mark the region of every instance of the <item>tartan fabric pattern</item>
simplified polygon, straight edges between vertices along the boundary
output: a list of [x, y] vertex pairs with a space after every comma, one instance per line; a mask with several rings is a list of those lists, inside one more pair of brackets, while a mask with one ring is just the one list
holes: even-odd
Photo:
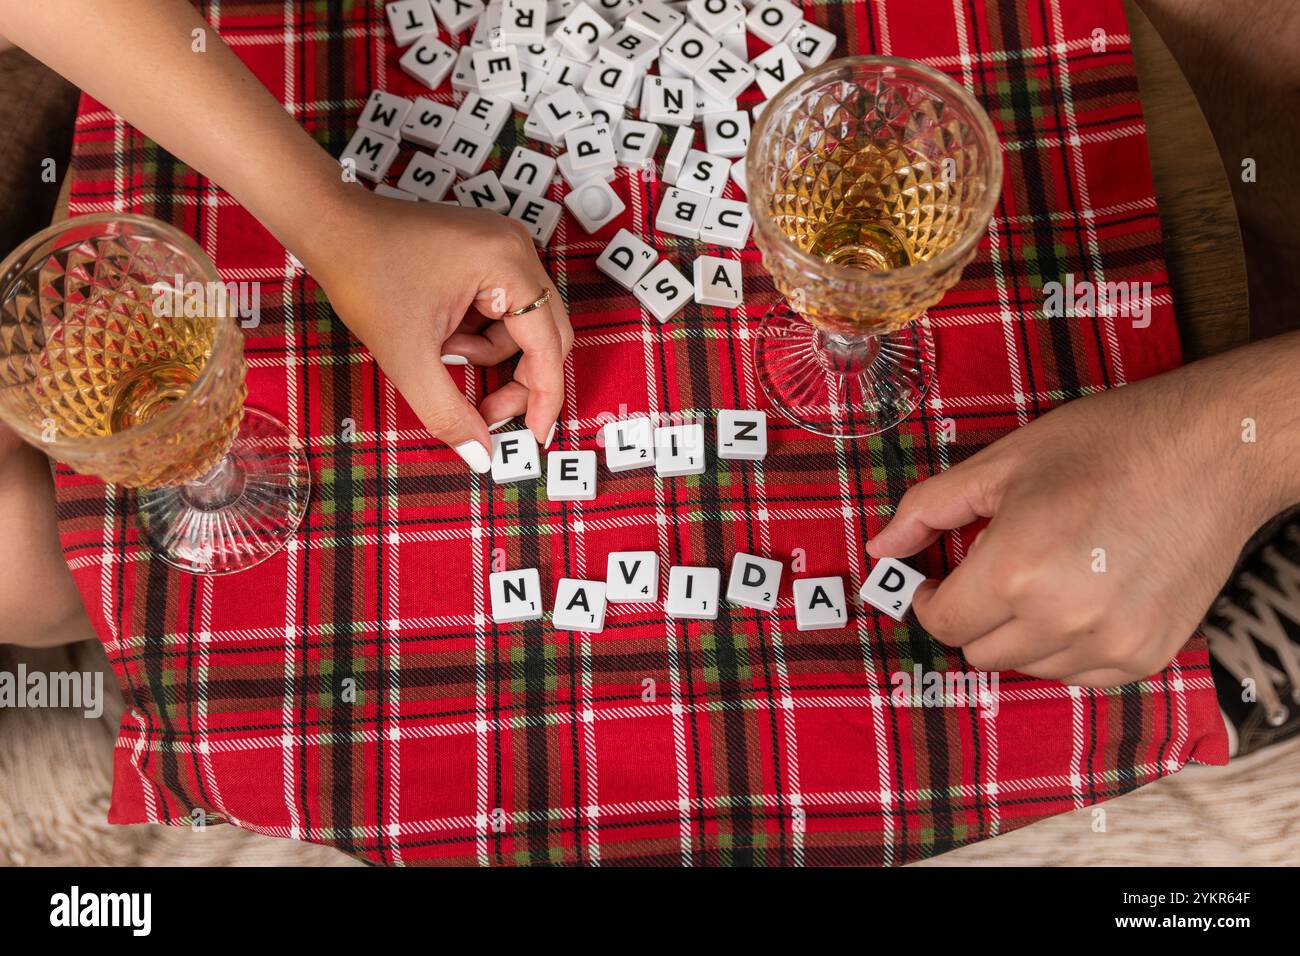
[[[1006, 150], [1006, 183], [994, 220], [962, 282], [925, 318], [936, 337], [936, 381], [924, 407], [895, 430], [862, 442], [828, 442], [769, 415], [771, 452], [763, 463], [713, 460], [703, 476], [661, 480], [651, 472], [599, 473], [600, 496], [590, 504], [549, 502], [543, 482], [501, 486], [471, 475], [450, 450], [431, 439], [298, 264], [231, 198], [87, 97], [77, 120], [71, 213], [126, 209], [159, 217], [194, 235], [229, 281], [261, 281], [262, 323], [246, 331], [249, 403], [278, 415], [306, 442], [315, 484], [305, 525], [283, 554], [236, 576], [208, 579], [176, 574], [150, 556], [133, 527], [129, 494], [60, 468], [57, 477], [62, 546], [126, 697], [110, 819], [117, 823], [225, 821], [276, 836], [322, 842], [377, 864], [538, 864], [789, 865], [906, 863], [1129, 791], [1195, 760], [1220, 763], [1227, 752], [1202, 638], [1195, 636], [1166, 671], [1122, 688], [1096, 692], [1005, 673], [995, 718], [967, 708], [893, 705], [889, 675], [914, 668], [965, 670], [963, 659], [922, 632], [855, 604], [846, 630], [797, 632], [788, 579], [840, 573], [854, 593], [868, 571], [863, 548], [907, 489], [1063, 402], [1172, 368], [1181, 362], [1129, 43], [1120, 0], [815, 0], [804, 14], [839, 37], [838, 54], [877, 52], [918, 58], [968, 85], [987, 107]], [[608, 418], [637, 411], [712, 422], [715, 408], [766, 407], [754, 374], [751, 331], [775, 295], [754, 248], [719, 251], [651, 231], [662, 184], [620, 171], [616, 186], [628, 210], [593, 238], [566, 214], [542, 258], [570, 307], [577, 336], [556, 448], [591, 448]], [[326, 149], [339, 154], [372, 87], [412, 96], [425, 91], [399, 71], [380, 2], [225, 3], [204, 12], [244, 61]], [[657, 550], [662, 564], [728, 566], [736, 550], [780, 558], [787, 566], [776, 612], [724, 607], [716, 623], [669, 620], [658, 605], [610, 605], [603, 634], [556, 633], [547, 621], [495, 626], [487, 612], [487, 573], [497, 568], [538, 567], [548, 607], [559, 576], [602, 579], [612, 550]], [[620, 225], [647, 239], [688, 276], [698, 250], [743, 261], [746, 306], [734, 313], [694, 305], [662, 327], [593, 265], [606, 240]], [[1041, 285], [1069, 272], [1092, 280], [1152, 282], [1150, 326], [1114, 318], [1043, 318]], [[948, 535], [913, 562], [933, 577], [948, 574], [970, 546], [971, 530]], [[454, 369], [474, 401], [502, 372]], [[522, 136], [518, 114], [487, 167], [496, 169]]]

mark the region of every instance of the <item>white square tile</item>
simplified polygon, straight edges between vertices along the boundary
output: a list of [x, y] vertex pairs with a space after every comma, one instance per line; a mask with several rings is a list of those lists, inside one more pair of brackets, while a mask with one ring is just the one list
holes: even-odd
[[546, 36], [546, 23], [547, 7], [546, 0], [504, 0], [502, 8], [501, 25], [501, 39], [506, 44], [521, 44], [544, 43]]
[[[616, 128], [624, 118], [624, 105], [583, 94], [593, 125], [607, 126], [611, 131], [611, 135], [616, 135]], [[615, 144], [617, 149], [617, 140]]]
[[665, 608], [667, 615], [676, 618], [710, 620], [716, 619], [719, 605], [720, 572], [717, 568], [674, 566], [670, 568], [668, 592]]
[[457, 62], [457, 52], [441, 41], [436, 34], [428, 34], [423, 36], [399, 58], [399, 67], [410, 76], [431, 89], [437, 89], [453, 70]]
[[719, 458], [730, 460], [761, 460], [765, 458], [768, 450], [766, 413], [760, 410], [744, 410], [722, 409], [717, 412], [717, 453]]
[[515, 109], [525, 113], [529, 113], [542, 92], [542, 86], [546, 78], [546, 71], [531, 65], [521, 63], [521, 88], [518, 92], [501, 94]]
[[737, 200], [715, 198], [710, 200], [699, 238], [703, 242], [712, 243], [734, 249], [742, 249], [747, 245], [752, 225], [752, 218], [747, 203]]
[[369, 129], [393, 139], [400, 138], [402, 125], [411, 109], [413, 103], [408, 99], [378, 90], [373, 90], [364, 105], [358, 120], [358, 127]]
[[434, 149], [441, 144], [442, 139], [454, 120], [456, 110], [450, 106], [425, 97], [417, 97], [402, 126], [401, 135], [402, 139], [423, 147]]
[[468, 28], [476, 22], [484, 12], [485, 8], [481, 0], [432, 0], [432, 5], [441, 23], [445, 26], [449, 33], [456, 34], [460, 33]]
[[463, 176], [472, 176], [478, 173], [489, 156], [494, 145], [494, 138], [479, 130], [453, 123], [435, 153], [436, 157], [451, 166]]
[[594, 58], [601, 42], [614, 32], [614, 28], [597, 13], [586, 2], [579, 2], [555, 32], [554, 37], [569, 56], [582, 62], [587, 62]]
[[589, 450], [549, 451], [547, 458], [547, 497], [553, 501], [590, 501], [596, 498], [596, 452]]
[[390, 30], [396, 43], [399, 47], [407, 46], [421, 36], [437, 32], [437, 23], [428, 0], [397, 0], [384, 6]]
[[601, 42], [597, 53], [598, 58], [609, 62], [620, 60], [644, 75], [660, 50], [658, 43], [645, 35], [623, 26]]
[[655, 430], [655, 466], [657, 474], [662, 477], [676, 477], [703, 473], [706, 463], [705, 439], [704, 426], [700, 423], [693, 423], [660, 427]]
[[694, 89], [691, 80], [659, 76], [647, 76], [643, 87], [640, 112], [641, 118], [649, 122], [675, 126], [690, 126], [694, 119]]
[[659, 258], [654, 248], [625, 229], [620, 229], [598, 257], [595, 264], [598, 270], [613, 279], [624, 288], [630, 291]]
[[572, 154], [567, 152], [557, 157], [557, 168], [561, 176], [572, 190], [591, 179], [599, 179], [611, 184], [616, 177], [617, 165], [612, 163], [581, 170], [574, 170], [572, 166]]
[[543, 247], [548, 243], [558, 224], [562, 211], [560, 204], [539, 196], [520, 194], [516, 199], [508, 215], [524, 224], [536, 245]]
[[472, 32], [468, 44], [472, 48], [476, 50], [496, 49], [503, 45], [500, 28], [502, 4], [501, 0], [489, 0], [483, 12], [474, 23]]
[[511, 105], [508, 101], [500, 97], [488, 96], [480, 90], [475, 90], [468, 93], [458, 109], [453, 122], [461, 126], [478, 130], [495, 140], [512, 114]]
[[604, 20], [612, 25], [621, 23], [637, 4], [638, 0], [588, 0], [590, 5]]
[[580, 92], [592, 66], [563, 54], [558, 56], [550, 68], [542, 89], [543, 93], [553, 93], [567, 87]]
[[736, 553], [733, 559], [725, 598], [730, 604], [761, 610], [772, 610], [776, 606], [783, 567], [782, 562], [744, 553]]
[[685, 22], [685, 15], [657, 0], [644, 0], [623, 20], [627, 27], [643, 34], [659, 43], [663, 42]]
[[357, 176], [376, 183], [382, 180], [398, 154], [399, 146], [397, 140], [359, 127], [338, 159], [345, 171], [350, 170]]
[[518, 54], [521, 66], [533, 66], [547, 74], [560, 53], [560, 48], [557, 42], [552, 39], [547, 39], [546, 42], [520, 45], [518, 49]]
[[748, 36], [743, 19], [744, 18], [719, 31], [716, 35], [723, 47], [741, 60], [748, 60]]
[[687, 0], [686, 9], [691, 19], [708, 35], [715, 36], [728, 27], [743, 23], [746, 13], [745, 7], [737, 0]]
[[605, 467], [612, 473], [619, 473], [654, 465], [654, 427], [649, 417], [635, 417], [628, 419], [606, 423], [602, 429], [602, 442], [605, 452]]
[[636, 170], [649, 169], [653, 164], [655, 154], [662, 138], [662, 131], [657, 124], [631, 119], [623, 119], [616, 124], [613, 134], [616, 155], [619, 165]]
[[704, 90], [697, 85], [695, 89], [695, 113], [697, 120], [702, 121], [706, 115], [714, 113], [734, 112], [738, 107], [736, 99], [722, 100], [715, 99]]
[[736, 99], [754, 80], [754, 70], [748, 63], [726, 48], [721, 48], [712, 55], [695, 75], [693, 80], [698, 86], [715, 99], [724, 101]]
[[666, 260], [661, 260], [633, 287], [633, 294], [651, 313], [661, 323], [666, 322], [679, 312], [693, 298], [693, 284], [686, 279], [676, 267]]
[[454, 90], [464, 93], [476, 88], [476, 78], [473, 65], [473, 57], [474, 49], [466, 44], [458, 49], [456, 59], [451, 72], [451, 85]]
[[792, 583], [797, 629], [803, 631], [838, 629], [847, 626], [848, 612], [842, 576], [795, 579]]
[[607, 560], [606, 583], [606, 595], [608, 603], [658, 603], [659, 597], [658, 554], [652, 551], [611, 552]]
[[576, 90], [570, 87], [565, 87], [540, 97], [530, 115], [530, 119], [535, 116], [544, 129], [559, 140], [569, 130], [590, 124], [590, 117], [585, 102]]
[[591, 179], [582, 183], [567, 194], [564, 199], [565, 204], [587, 233], [593, 234], [620, 215], [625, 210], [625, 205], [608, 183], [601, 179]]
[[618, 119], [622, 116], [621, 107], [631, 102], [633, 91], [636, 85], [636, 76], [633, 66], [629, 62], [619, 60], [611, 61], [600, 59], [593, 63], [582, 84], [582, 91], [586, 96], [619, 104], [620, 108]]
[[552, 616], [552, 625], [556, 630], [598, 633], [603, 630], [606, 607], [606, 583], [597, 581], [587, 581], [562, 577], [558, 582]]
[[489, 585], [492, 620], [497, 624], [541, 619], [544, 612], [538, 570], [534, 568], [494, 572], [489, 575]]
[[743, 281], [740, 261], [699, 254], [693, 262], [694, 301], [698, 304], [730, 309], [736, 308], [743, 304]]
[[790, 47], [784, 42], [771, 47], [749, 62], [755, 71], [755, 79], [764, 97], [770, 99], [788, 83], [803, 73], [803, 69]]
[[502, 186], [509, 192], [519, 195], [528, 195], [541, 196], [545, 194], [555, 174], [556, 163], [553, 158], [522, 146], [517, 146], [512, 153], [500, 177]]
[[680, 127], [675, 132], [663, 165], [661, 180], [668, 184], [676, 184], [687, 156], [692, 149], [695, 135], [692, 127]]
[[746, 24], [748, 31], [771, 46], [782, 42], [797, 25], [803, 22], [802, 12], [799, 8], [783, 0], [764, 0], [752, 8], [747, 15]]
[[749, 114], [744, 111], [736, 110], [705, 114], [702, 119], [704, 129], [706, 150], [710, 154], [730, 159], [744, 158], [748, 147], [751, 127]]
[[420, 151], [415, 151], [399, 179], [397, 184], [398, 188], [413, 194], [425, 201], [436, 202], [444, 199], [456, 176], [455, 170], [451, 166], [428, 154]]
[[488, 209], [505, 216], [511, 208], [511, 202], [506, 193], [495, 172], [488, 170], [454, 185], [454, 192], [460, 205], [464, 207]]
[[538, 446], [535, 438], [528, 429], [492, 434], [493, 449], [491, 471], [493, 480], [498, 483], [507, 483], [538, 478], [541, 472]]
[[475, 72], [477, 89], [484, 94], [493, 95], [501, 95], [522, 90], [521, 71], [516, 49], [513, 45], [494, 49], [475, 50], [472, 60]]
[[836, 36], [829, 31], [815, 24], [804, 21], [793, 30], [786, 40], [799, 63], [806, 69], [812, 69], [823, 64], [834, 53], [836, 45]]
[[676, 31], [664, 44], [661, 50], [659, 58], [661, 69], [665, 63], [674, 70], [678, 76], [693, 77], [710, 57], [721, 48], [720, 42], [696, 25], [688, 23]]
[[562, 146], [562, 137], [555, 137], [542, 127], [536, 113], [530, 113], [523, 125], [523, 133], [526, 138], [553, 146]]
[[566, 131], [564, 137], [570, 167], [576, 174], [602, 168], [615, 166], [617, 162], [613, 139], [608, 127], [589, 125]]
[[708, 196], [675, 187], [669, 187], [664, 191], [655, 220], [655, 228], [658, 232], [690, 239], [699, 240], [706, 217], [709, 201]]
[[898, 621], [902, 621], [911, 605], [914, 594], [918, 586], [925, 581], [925, 575], [905, 564], [892, 558], [882, 558], [875, 563], [859, 592], [860, 599]]
[[675, 180], [677, 186], [695, 193], [713, 197], [721, 196], [729, 177], [730, 160], [701, 151], [692, 149], [688, 153], [681, 171]]

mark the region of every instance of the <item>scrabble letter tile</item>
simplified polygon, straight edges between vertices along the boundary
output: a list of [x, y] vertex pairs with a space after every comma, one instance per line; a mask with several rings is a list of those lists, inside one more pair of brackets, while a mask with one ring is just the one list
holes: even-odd
[[608, 127], [589, 125], [567, 131], [564, 135], [570, 167], [576, 174], [616, 165], [617, 160], [613, 140]]
[[399, 67], [410, 76], [431, 89], [436, 89], [454, 69], [458, 61], [456, 51], [439, 40], [436, 34], [427, 34], [407, 50], [399, 60]]
[[737, 0], [688, 0], [686, 8], [688, 14], [708, 36], [716, 36], [727, 28], [744, 22], [746, 11], [744, 5]]
[[586, 105], [575, 89], [565, 86], [538, 99], [530, 116], [536, 115], [540, 124], [558, 141], [569, 130], [590, 124], [590, 117]]
[[586, 2], [579, 2], [553, 35], [568, 55], [581, 62], [588, 62], [594, 58], [601, 42], [614, 31], [613, 27], [597, 13]]
[[696, 240], [700, 239], [710, 200], [707, 196], [675, 187], [668, 187], [664, 192], [655, 220], [655, 228], [658, 232]]
[[771, 46], [781, 43], [797, 25], [803, 22], [802, 14], [799, 8], [783, 0], [762, 0], [751, 9], [746, 18], [746, 24], [749, 32]]
[[437, 24], [431, 7], [428, 0], [398, 0], [385, 5], [385, 11], [394, 40], [399, 47], [405, 47], [422, 35], [437, 33]]
[[698, 255], [693, 263], [695, 294], [695, 303], [730, 309], [743, 305], [743, 285], [740, 261], [705, 255]]
[[339, 159], [340, 164], [346, 170], [350, 169], [355, 175], [376, 183], [383, 179], [398, 153], [399, 146], [396, 140], [364, 128], [359, 128], [352, 137]]
[[866, 603], [885, 613], [896, 620], [901, 622], [911, 605], [913, 596], [918, 586], [925, 581], [925, 575], [901, 562], [891, 558], [881, 558], [873, 567], [859, 592], [860, 598]]
[[438, 159], [451, 166], [458, 172], [465, 176], [473, 176], [479, 172], [494, 146], [493, 139], [481, 130], [453, 123], [435, 153]]
[[500, 178], [503, 187], [509, 192], [519, 195], [543, 196], [555, 175], [556, 163], [553, 158], [522, 146], [517, 146], [511, 155]]
[[539, 453], [536, 440], [530, 430], [525, 429], [516, 431], [492, 434], [493, 451], [491, 472], [496, 483], [507, 483], [538, 478], [540, 474]]
[[370, 94], [358, 120], [358, 127], [369, 129], [393, 139], [399, 138], [402, 126], [412, 106], [412, 102], [402, 97], [376, 90]]
[[793, 588], [797, 629], [801, 631], [836, 629], [846, 627], [848, 615], [842, 576], [794, 579]]
[[666, 322], [679, 312], [693, 297], [693, 284], [686, 279], [676, 267], [666, 260], [662, 260], [643, 277], [633, 288], [633, 294], [652, 314], [661, 323]]
[[562, 208], [559, 204], [539, 196], [519, 194], [508, 215], [524, 224], [537, 246], [543, 247], [548, 243], [555, 230], [561, 215]]
[[602, 179], [590, 179], [583, 182], [564, 197], [565, 204], [589, 234], [594, 234], [624, 211], [625, 206], [609, 184]]
[[705, 441], [703, 424], [696, 423], [661, 427], [655, 430], [655, 465], [657, 474], [664, 478], [700, 474], [705, 470]]
[[456, 34], [460, 33], [476, 22], [484, 12], [484, 4], [479, 0], [432, 0], [432, 6], [442, 24], [446, 27], [449, 33]]
[[658, 76], [647, 76], [643, 87], [640, 113], [642, 119], [649, 122], [683, 127], [692, 125], [694, 118], [694, 89], [690, 80], [686, 79]]
[[657, 43], [662, 43], [686, 21], [684, 15], [658, 0], [643, 0], [626, 18], [624, 22], [628, 28], [641, 33]]
[[516, 48], [512, 45], [495, 49], [476, 50], [472, 58], [478, 89], [481, 93], [497, 95], [520, 91], [522, 87], [522, 76]]
[[613, 279], [630, 292], [658, 258], [655, 249], [625, 229], [620, 229], [598, 257], [595, 264], [598, 270]]
[[747, 245], [752, 223], [752, 217], [747, 204], [743, 201], [714, 198], [709, 201], [705, 217], [700, 230], [699, 240], [731, 248], [742, 249]]
[[445, 134], [452, 124], [456, 112], [451, 106], [423, 97], [417, 97], [402, 126], [401, 133], [402, 139], [430, 149], [435, 149], [440, 145]]
[[606, 606], [606, 584], [602, 582], [562, 578], [558, 582], [552, 617], [552, 626], [558, 630], [598, 633], [603, 630]]
[[781, 562], [743, 553], [737, 553], [734, 557], [726, 594], [727, 601], [732, 604], [762, 610], [772, 610], [776, 605], [783, 567]]
[[489, 574], [489, 584], [492, 620], [499, 624], [519, 621], [538, 620], [543, 616], [543, 611], [538, 570], [533, 568], [495, 572]]
[[460, 205], [469, 208], [480, 208], [489, 209], [502, 215], [507, 214], [512, 206], [495, 172], [489, 170], [456, 184], [454, 188], [455, 194]]
[[697, 150], [692, 149], [688, 153], [680, 173], [675, 180], [677, 186], [690, 191], [712, 197], [721, 196], [727, 182], [731, 162], [727, 159]]
[[750, 115], [746, 112], [737, 110], [704, 114], [703, 119], [706, 149], [709, 154], [731, 159], [743, 157], [747, 150], [750, 132]]
[[501, 21], [501, 40], [508, 44], [521, 44], [544, 43], [546, 39], [546, 23], [547, 7], [546, 0], [504, 0]]
[[503, 98], [490, 98], [479, 91], [475, 90], [468, 93], [456, 113], [453, 123], [485, 133], [490, 139], [495, 140], [512, 114], [511, 105]]
[[740, 410], [724, 409], [718, 411], [717, 426], [717, 453], [720, 458], [730, 460], [762, 460], [767, 455], [767, 421], [765, 412], [758, 410]]
[[703, 91], [716, 100], [723, 101], [734, 101], [738, 95], [746, 89], [754, 79], [754, 70], [748, 63], [734, 54], [724, 47], [717, 50], [694, 76], [694, 81]]
[[658, 554], [652, 551], [610, 552], [607, 561], [606, 588], [607, 601], [611, 603], [657, 603], [659, 598]]
[[834, 34], [815, 24], [804, 21], [786, 39], [799, 63], [806, 69], [812, 69], [824, 63], [835, 52], [836, 38]]
[[677, 128], [664, 162], [661, 177], [664, 182], [671, 185], [675, 185], [683, 167], [687, 156], [692, 150], [694, 139], [694, 131], [690, 126]]
[[636, 83], [634, 68], [630, 63], [620, 60], [611, 61], [599, 60], [592, 66], [584, 80], [582, 89], [587, 96], [615, 103], [624, 106], [631, 102]]
[[618, 164], [631, 169], [648, 169], [652, 166], [655, 153], [662, 137], [662, 131], [656, 124], [632, 119], [624, 119], [618, 122], [614, 130], [614, 140], [616, 156]]
[[666, 613], [670, 616], [676, 618], [712, 620], [717, 618], [719, 600], [720, 572], [715, 568], [675, 566], [670, 568]]
[[685, 24], [663, 45], [660, 55], [661, 68], [666, 63], [681, 77], [693, 77], [710, 57], [721, 48], [720, 42], [698, 27], [690, 24]]
[[455, 170], [447, 164], [424, 152], [415, 151], [398, 181], [398, 188], [413, 194], [425, 201], [437, 202], [442, 200], [455, 179]]
[[654, 465], [655, 460], [654, 449], [654, 429], [651, 421], [647, 416], [606, 423], [602, 430], [602, 442], [605, 452], [606, 467], [613, 474]]
[[755, 72], [756, 80], [764, 97], [771, 98], [789, 82], [802, 74], [803, 70], [790, 47], [784, 43], [777, 43], [749, 63]]
[[588, 450], [549, 451], [547, 458], [547, 497], [553, 501], [592, 501], [596, 496], [596, 452]]

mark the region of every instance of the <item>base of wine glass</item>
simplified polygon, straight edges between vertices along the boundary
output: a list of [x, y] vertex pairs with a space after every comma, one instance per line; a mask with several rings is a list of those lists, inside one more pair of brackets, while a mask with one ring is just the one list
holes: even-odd
[[168, 565], [188, 573], [217, 575], [237, 572], [257, 565], [282, 549], [299, 527], [308, 505], [310, 478], [305, 452], [279, 419], [256, 409], [245, 407], [240, 428], [225, 458], [203, 478], [175, 487], [137, 491], [137, 520], [154, 553]]
[[755, 359], [758, 377], [768, 400], [777, 411], [808, 431], [835, 438], [860, 438], [878, 434], [898, 424], [919, 407], [928, 388], [933, 366], [933, 343], [928, 329], [918, 320], [895, 332], [862, 338], [835, 336], [810, 325], [782, 301], [769, 311], [758, 328]]

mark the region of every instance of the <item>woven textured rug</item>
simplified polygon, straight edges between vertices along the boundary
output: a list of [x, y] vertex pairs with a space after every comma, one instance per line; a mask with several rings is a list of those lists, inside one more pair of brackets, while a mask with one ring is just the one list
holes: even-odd
[[[601, 635], [555, 632], [547, 621], [495, 626], [487, 615], [487, 573], [496, 567], [539, 567], [545, 594], [560, 576], [602, 579], [610, 550], [657, 550], [662, 563], [727, 567], [736, 550], [780, 558], [800, 576], [840, 574], [854, 591], [865, 576], [864, 541], [880, 528], [905, 490], [1063, 402], [1177, 366], [1180, 357], [1125, 23], [1119, 0], [879, 0], [867, 3], [804, 3], [804, 15], [840, 37], [837, 53], [881, 52], [920, 59], [965, 83], [987, 107], [1006, 150], [1006, 182], [995, 217], [962, 281], [925, 319], [936, 338], [936, 381], [924, 407], [898, 428], [869, 441], [832, 443], [769, 418], [771, 450], [764, 462], [713, 461], [701, 476], [658, 480], [651, 472], [599, 473], [600, 497], [589, 504], [548, 502], [542, 483], [498, 486], [469, 474], [451, 451], [432, 440], [294, 260], [231, 198], [91, 100], [82, 100], [76, 134], [71, 213], [122, 209], [154, 215], [195, 236], [228, 280], [261, 281], [262, 323], [247, 333], [249, 404], [281, 416], [306, 442], [316, 483], [309, 513], [291, 548], [260, 566], [226, 579], [174, 574], [140, 544], [126, 492], [61, 469], [57, 477], [63, 547], [125, 697], [109, 820], [187, 825], [225, 821], [272, 835], [324, 843], [379, 864], [902, 864], [1125, 792], [1196, 760], [1220, 762], [1226, 753], [1202, 639], [1195, 637], [1167, 670], [1135, 685], [1095, 692], [1004, 673], [996, 717], [963, 707], [909, 707], [890, 703], [891, 674], [912, 669], [965, 670], [964, 661], [919, 630], [856, 606], [846, 630], [798, 633], [786, 580], [775, 612], [725, 608], [715, 623], [671, 620], [659, 606], [612, 605]], [[754, 376], [751, 331], [775, 295], [752, 247], [741, 253], [746, 307], [730, 312], [692, 305], [663, 327], [593, 267], [596, 255], [620, 225], [645, 238], [688, 275], [699, 245], [652, 232], [661, 183], [621, 171], [615, 185], [628, 210], [593, 238], [566, 215], [542, 257], [569, 305], [577, 334], [558, 448], [593, 447], [600, 423], [636, 411], [711, 421], [717, 408], [766, 407]], [[223, 37], [325, 147], [341, 153], [370, 89], [424, 93], [401, 72], [379, 3], [227, 3], [206, 11]], [[1042, 284], [1065, 277], [1154, 284], [1150, 325], [1114, 318], [1043, 318]], [[956, 532], [913, 561], [926, 574], [947, 575], [971, 542]], [[503, 372], [456, 370], [472, 400]], [[489, 168], [523, 140], [517, 114]]]

